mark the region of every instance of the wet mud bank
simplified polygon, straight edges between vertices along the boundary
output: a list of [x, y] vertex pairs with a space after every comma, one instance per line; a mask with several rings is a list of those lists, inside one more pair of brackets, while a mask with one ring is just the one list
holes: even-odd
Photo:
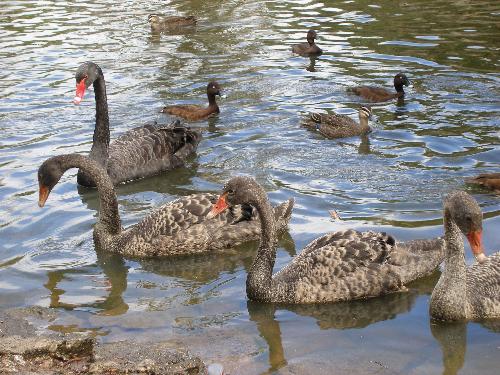
[[0, 311], [0, 373], [5, 374], [11, 373], [52, 374], [158, 374], [193, 375], [206, 374], [206, 367], [202, 360], [185, 349], [174, 348], [171, 343], [137, 343], [133, 341], [125, 341], [102, 344], [88, 334], [81, 334], [73, 333], [67, 334], [50, 332], [46, 328], [57, 315], [53, 310], [39, 307], [24, 308]]

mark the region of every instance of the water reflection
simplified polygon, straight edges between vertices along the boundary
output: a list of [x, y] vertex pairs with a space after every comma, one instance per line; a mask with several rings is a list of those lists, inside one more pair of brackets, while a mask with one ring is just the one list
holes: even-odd
[[52, 271], [47, 272], [48, 281], [43, 285], [50, 291], [50, 302], [49, 306], [52, 308], [62, 308], [66, 310], [71, 310], [79, 308], [88, 308], [97, 310], [97, 314], [110, 316], [121, 315], [127, 312], [129, 307], [123, 299], [123, 295], [127, 288], [127, 278], [128, 270], [123, 259], [120, 255], [106, 253], [96, 250], [97, 256], [97, 264], [103, 272], [105, 280], [101, 281], [105, 286], [103, 289], [106, 295], [101, 299], [87, 303], [74, 303], [62, 302], [61, 297], [66, 292], [57, 285], [69, 276], [76, 273], [84, 273], [86, 270], [76, 270], [72, 269]]
[[430, 294], [436, 281], [441, 273], [437, 271], [430, 276], [410, 284], [407, 292], [395, 293], [380, 297], [362, 300], [329, 304], [307, 304], [301, 305], [269, 304], [251, 301], [246, 301], [250, 320], [255, 322], [260, 335], [267, 343], [269, 350], [269, 368], [268, 373], [275, 371], [287, 364], [281, 339], [281, 331], [279, 323], [275, 317], [277, 310], [285, 310], [301, 316], [313, 318], [320, 329], [333, 329], [337, 330], [354, 329], [361, 329], [375, 323], [391, 319], [395, 319], [398, 315], [408, 313], [412, 308], [418, 296], [422, 294]]
[[467, 324], [463, 322], [449, 323], [433, 323], [431, 320], [430, 327], [433, 336], [438, 342], [441, 348], [442, 353], [443, 371], [443, 375], [456, 375], [463, 366], [466, 352], [466, 340]]

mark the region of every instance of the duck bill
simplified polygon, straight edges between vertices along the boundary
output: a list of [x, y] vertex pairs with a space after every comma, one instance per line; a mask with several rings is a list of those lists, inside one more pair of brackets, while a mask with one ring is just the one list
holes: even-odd
[[226, 199], [227, 195], [227, 193], [223, 193], [219, 198], [217, 202], [213, 205], [211, 211], [207, 214], [207, 219], [210, 219], [215, 217], [224, 211], [229, 207]]
[[46, 186], [41, 184], [39, 186], [39, 198], [38, 203], [39, 207], [44, 207], [46, 200], [47, 200], [50, 193], [50, 189]]
[[76, 105], [80, 104], [83, 99], [83, 97], [85, 93], [86, 88], [85, 79], [82, 79], [76, 86], [76, 92], [73, 103]]
[[477, 231], [472, 231], [467, 234], [467, 238], [469, 242], [470, 246], [475, 257], [479, 262], [482, 262], [486, 258], [484, 252], [482, 244], [482, 230], [475, 230]]

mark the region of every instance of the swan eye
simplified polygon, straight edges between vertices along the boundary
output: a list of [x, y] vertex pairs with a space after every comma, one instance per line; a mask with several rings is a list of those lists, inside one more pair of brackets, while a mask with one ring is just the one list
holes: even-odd
[[234, 196], [234, 191], [231, 189], [227, 191], [228, 196]]

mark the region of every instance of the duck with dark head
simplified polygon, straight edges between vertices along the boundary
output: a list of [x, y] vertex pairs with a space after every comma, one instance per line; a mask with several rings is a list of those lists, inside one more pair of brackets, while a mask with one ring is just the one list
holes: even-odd
[[309, 30], [307, 34], [307, 42], [298, 44], [292, 46], [292, 52], [300, 55], [305, 57], [310, 56], [318, 56], [322, 54], [322, 49], [315, 44], [315, 40], [317, 37], [317, 33], [313, 30]]
[[359, 86], [348, 88], [348, 91], [365, 99], [371, 102], [382, 102], [387, 101], [393, 99], [403, 99], [405, 94], [403, 86], [409, 86], [411, 83], [405, 74], [399, 72], [394, 78], [394, 87], [396, 91], [395, 93], [384, 88], [371, 86]]
[[[74, 100], [75, 105], [81, 103], [87, 89], [93, 84], [96, 107], [96, 119], [92, 145], [89, 157], [99, 163], [107, 172], [114, 185], [128, 181], [152, 176], [184, 165], [188, 156], [194, 153], [201, 139], [201, 132], [190, 129], [181, 125], [178, 120], [166, 125], [148, 124], [134, 128], [123, 134], [110, 144], [110, 134], [108, 108], [104, 76], [100, 67], [92, 62], [85, 62], [78, 68], [75, 76], [76, 80], [76, 94]], [[95, 187], [95, 182], [80, 169], [77, 176], [78, 183], [84, 186]]]
[[210, 81], [207, 86], [208, 107], [204, 107], [196, 105], [179, 105], [165, 106], [161, 111], [161, 112], [184, 118], [184, 119], [192, 121], [201, 120], [220, 113], [220, 111], [215, 97], [217, 96], [222, 97], [222, 90], [219, 84], [215, 81]]

